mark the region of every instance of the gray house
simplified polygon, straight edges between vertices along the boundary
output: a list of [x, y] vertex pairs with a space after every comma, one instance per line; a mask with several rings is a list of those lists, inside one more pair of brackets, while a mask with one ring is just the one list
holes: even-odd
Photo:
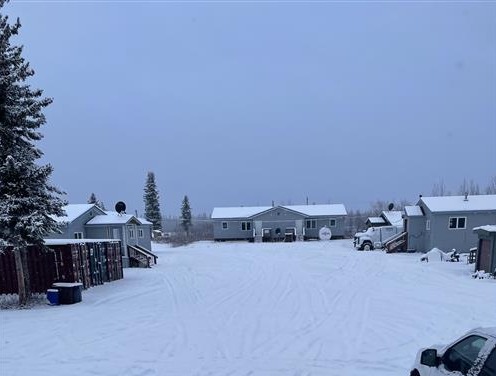
[[152, 223], [129, 214], [120, 214], [116, 212], [104, 211], [94, 204], [72, 204], [64, 207], [67, 216], [54, 218], [62, 225], [62, 234], [51, 234], [46, 238], [53, 239], [111, 239], [120, 240], [122, 246], [121, 250], [124, 267], [135, 266], [149, 266], [155, 263], [158, 257], [151, 252], [151, 245]]
[[476, 247], [478, 242], [477, 235], [473, 233], [472, 228], [496, 223], [496, 195], [481, 195], [467, 196], [420, 197], [416, 205], [405, 207], [404, 222], [404, 227], [408, 237], [408, 249], [424, 252], [428, 251], [435, 247], [445, 252], [455, 249], [460, 252], [469, 252], [470, 248]]
[[479, 239], [478, 243], [475, 271], [483, 270], [496, 276], [496, 225], [487, 225], [485, 226], [478, 227], [473, 230], [477, 235]]
[[312, 205], [252, 207], [234, 207], [214, 208], [211, 216], [213, 223], [215, 240], [237, 240], [260, 241], [270, 241], [319, 239], [319, 231], [323, 228], [330, 230], [333, 238], [344, 238], [346, 210], [343, 204], [334, 204], [332, 205]]

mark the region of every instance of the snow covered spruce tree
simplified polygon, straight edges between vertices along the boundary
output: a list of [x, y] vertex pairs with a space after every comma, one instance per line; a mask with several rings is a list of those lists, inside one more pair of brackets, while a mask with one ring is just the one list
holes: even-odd
[[145, 185], [144, 191], [145, 213], [145, 218], [153, 224], [153, 230], [162, 230], [162, 219], [160, 211], [159, 196], [158, 190], [155, 181], [155, 176], [153, 172], [148, 172], [147, 179]]
[[89, 203], [87, 204], [94, 204], [96, 205], [103, 210], [107, 210], [106, 209], [103, 202], [97, 199], [96, 194], [92, 192], [87, 202]]
[[88, 204], [97, 204], [98, 201], [97, 200], [95, 193], [91, 193], [91, 194], [88, 200]]
[[24, 307], [31, 297], [27, 245], [43, 245], [43, 239], [46, 234], [58, 230], [58, 224], [50, 215], [60, 216], [64, 214], [62, 207], [65, 203], [60, 196], [62, 192], [48, 182], [53, 169], [50, 165], [39, 165], [35, 163], [43, 154], [34, 144], [43, 137], [37, 129], [46, 122], [42, 109], [52, 103], [51, 99], [42, 97], [42, 90], [30, 88], [26, 81], [34, 72], [22, 56], [22, 46], [11, 45], [11, 37], [17, 35], [20, 28], [19, 20], [11, 26], [8, 21], [8, 17], [2, 13], [6, 0], [0, 0], [0, 243], [13, 247], [19, 295], [19, 304]]
[[181, 211], [181, 225], [186, 233], [188, 235], [189, 235], [189, 231], [192, 224], [192, 218], [191, 209], [188, 197], [186, 194], [182, 202]]

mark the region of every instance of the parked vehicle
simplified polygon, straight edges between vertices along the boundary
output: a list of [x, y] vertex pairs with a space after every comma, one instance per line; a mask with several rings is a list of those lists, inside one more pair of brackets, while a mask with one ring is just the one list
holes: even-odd
[[422, 349], [418, 352], [415, 362], [409, 376], [434, 376], [459, 375], [482, 376], [496, 376], [496, 327], [489, 328], [479, 328], [471, 330], [461, 337], [447, 346], [437, 345], [427, 349]]
[[395, 226], [382, 226], [380, 227], [369, 227], [366, 231], [357, 233], [354, 236], [354, 247], [360, 250], [364, 250], [368, 251], [377, 248], [382, 249], [385, 243], [394, 236], [402, 232], [404, 228]]

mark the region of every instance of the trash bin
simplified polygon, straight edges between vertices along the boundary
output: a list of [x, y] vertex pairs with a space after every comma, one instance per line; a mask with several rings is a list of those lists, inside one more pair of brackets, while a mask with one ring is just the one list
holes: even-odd
[[52, 285], [53, 288], [58, 290], [59, 300], [59, 304], [72, 304], [77, 303], [82, 301], [82, 283], [73, 283], [59, 282]]
[[47, 300], [48, 300], [50, 305], [59, 305], [59, 290], [57, 289], [48, 289], [47, 292]]

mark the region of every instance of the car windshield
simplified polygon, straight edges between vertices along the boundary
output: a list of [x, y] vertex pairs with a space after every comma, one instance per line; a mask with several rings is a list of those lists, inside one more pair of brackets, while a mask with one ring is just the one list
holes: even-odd
[[460, 372], [464, 375], [467, 375], [468, 371], [472, 367], [487, 339], [482, 337], [473, 335], [466, 338], [456, 344], [448, 350], [443, 358], [443, 363], [446, 369], [450, 371], [456, 371]]

